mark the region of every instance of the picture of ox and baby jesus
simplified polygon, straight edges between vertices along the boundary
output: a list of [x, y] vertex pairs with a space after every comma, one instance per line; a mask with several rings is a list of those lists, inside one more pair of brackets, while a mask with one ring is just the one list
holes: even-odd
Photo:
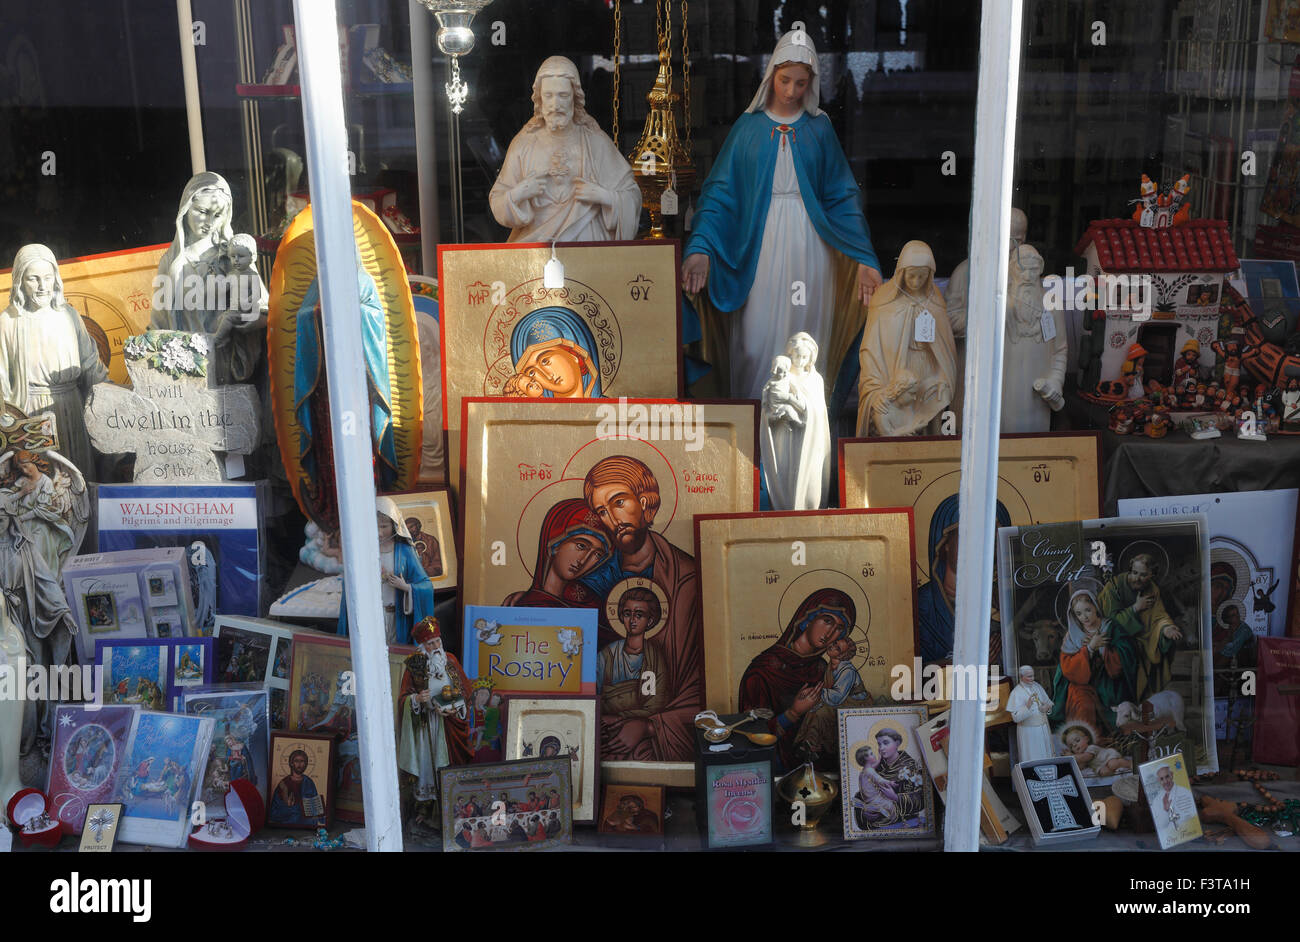
[[1006, 673], [1014, 678], [1027, 665], [1051, 702], [1048, 723], [1056, 754], [1074, 756], [1085, 778], [1103, 785], [1133, 772], [1133, 749], [1157, 736], [1186, 737], [1195, 748], [1189, 762], [1198, 773], [1217, 771], [1211, 691], [1209, 553], [1206, 519], [1199, 515], [1159, 519], [1120, 518], [1071, 524], [1005, 527], [999, 531], [998, 557]]

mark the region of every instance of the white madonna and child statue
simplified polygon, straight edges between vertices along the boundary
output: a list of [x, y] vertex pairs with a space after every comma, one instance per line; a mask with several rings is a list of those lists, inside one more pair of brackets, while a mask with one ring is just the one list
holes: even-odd
[[772, 508], [776, 510], [812, 510], [824, 507], [829, 495], [831, 441], [823, 378], [816, 369], [818, 346], [807, 332], [799, 332], [788, 339], [784, 354], [774, 358], [771, 376], [763, 388], [760, 433], [763, 474]]
[[228, 183], [219, 174], [204, 171], [194, 175], [184, 188], [176, 217], [174, 239], [158, 263], [150, 327], [154, 329], [210, 334], [215, 381], [220, 385], [253, 382], [265, 350], [268, 294], [256, 266], [256, 244], [250, 235], [232, 233], [232, 194]]
[[585, 109], [585, 99], [576, 65], [564, 56], [551, 56], [540, 65], [533, 84], [534, 115], [510, 143], [501, 171], [489, 194], [491, 210], [498, 223], [510, 229], [509, 242], [594, 241], [635, 239], [641, 211], [642, 196], [629, 164]]
[[54, 253], [44, 245], [31, 244], [21, 247], [14, 260], [10, 301], [0, 317], [0, 399], [31, 416], [44, 411], [54, 414], [60, 453], [74, 464], [87, 480], [95, 480], [94, 457], [83, 416], [84, 400], [93, 385], [109, 379], [97, 348], [76, 311], [67, 304]]

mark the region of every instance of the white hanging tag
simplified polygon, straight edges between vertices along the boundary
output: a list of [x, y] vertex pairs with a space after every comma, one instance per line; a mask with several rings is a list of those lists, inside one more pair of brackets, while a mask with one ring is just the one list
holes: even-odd
[[1042, 334], [1044, 342], [1049, 342], [1054, 339], [1057, 333], [1054, 317], [1049, 309], [1043, 309], [1041, 316], [1041, 324]]
[[915, 322], [914, 341], [922, 343], [933, 343], [935, 339], [935, 320], [932, 314], [927, 310], [923, 310], [917, 318]]
[[678, 212], [678, 197], [675, 191], [670, 187], [663, 192], [661, 196], [661, 213], [664, 215], [676, 215]]
[[245, 464], [243, 455], [234, 453], [226, 453], [224, 460], [226, 474], [229, 479], [241, 478], [245, 472]]
[[545, 265], [543, 279], [544, 287], [548, 289], [562, 289], [565, 285], [565, 274], [563, 264], [555, 254], [555, 247], [553, 242], [551, 259]]

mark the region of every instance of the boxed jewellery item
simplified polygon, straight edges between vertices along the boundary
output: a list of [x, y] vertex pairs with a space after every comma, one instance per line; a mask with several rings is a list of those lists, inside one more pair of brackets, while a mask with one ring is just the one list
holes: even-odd
[[1100, 824], [1093, 824], [1092, 803], [1087, 785], [1073, 756], [1024, 761], [1017, 764], [1012, 773], [1013, 784], [1027, 820], [1035, 846], [1094, 839], [1100, 832]]

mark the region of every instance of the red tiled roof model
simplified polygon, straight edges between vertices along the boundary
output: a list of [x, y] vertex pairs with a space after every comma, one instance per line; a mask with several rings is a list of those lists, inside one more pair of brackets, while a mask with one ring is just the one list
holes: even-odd
[[1101, 270], [1110, 273], [1232, 272], [1240, 266], [1233, 249], [1227, 223], [1221, 220], [1192, 220], [1181, 226], [1162, 228], [1147, 228], [1130, 219], [1107, 219], [1092, 222], [1075, 248], [1076, 254], [1082, 255], [1090, 244], [1095, 244]]

